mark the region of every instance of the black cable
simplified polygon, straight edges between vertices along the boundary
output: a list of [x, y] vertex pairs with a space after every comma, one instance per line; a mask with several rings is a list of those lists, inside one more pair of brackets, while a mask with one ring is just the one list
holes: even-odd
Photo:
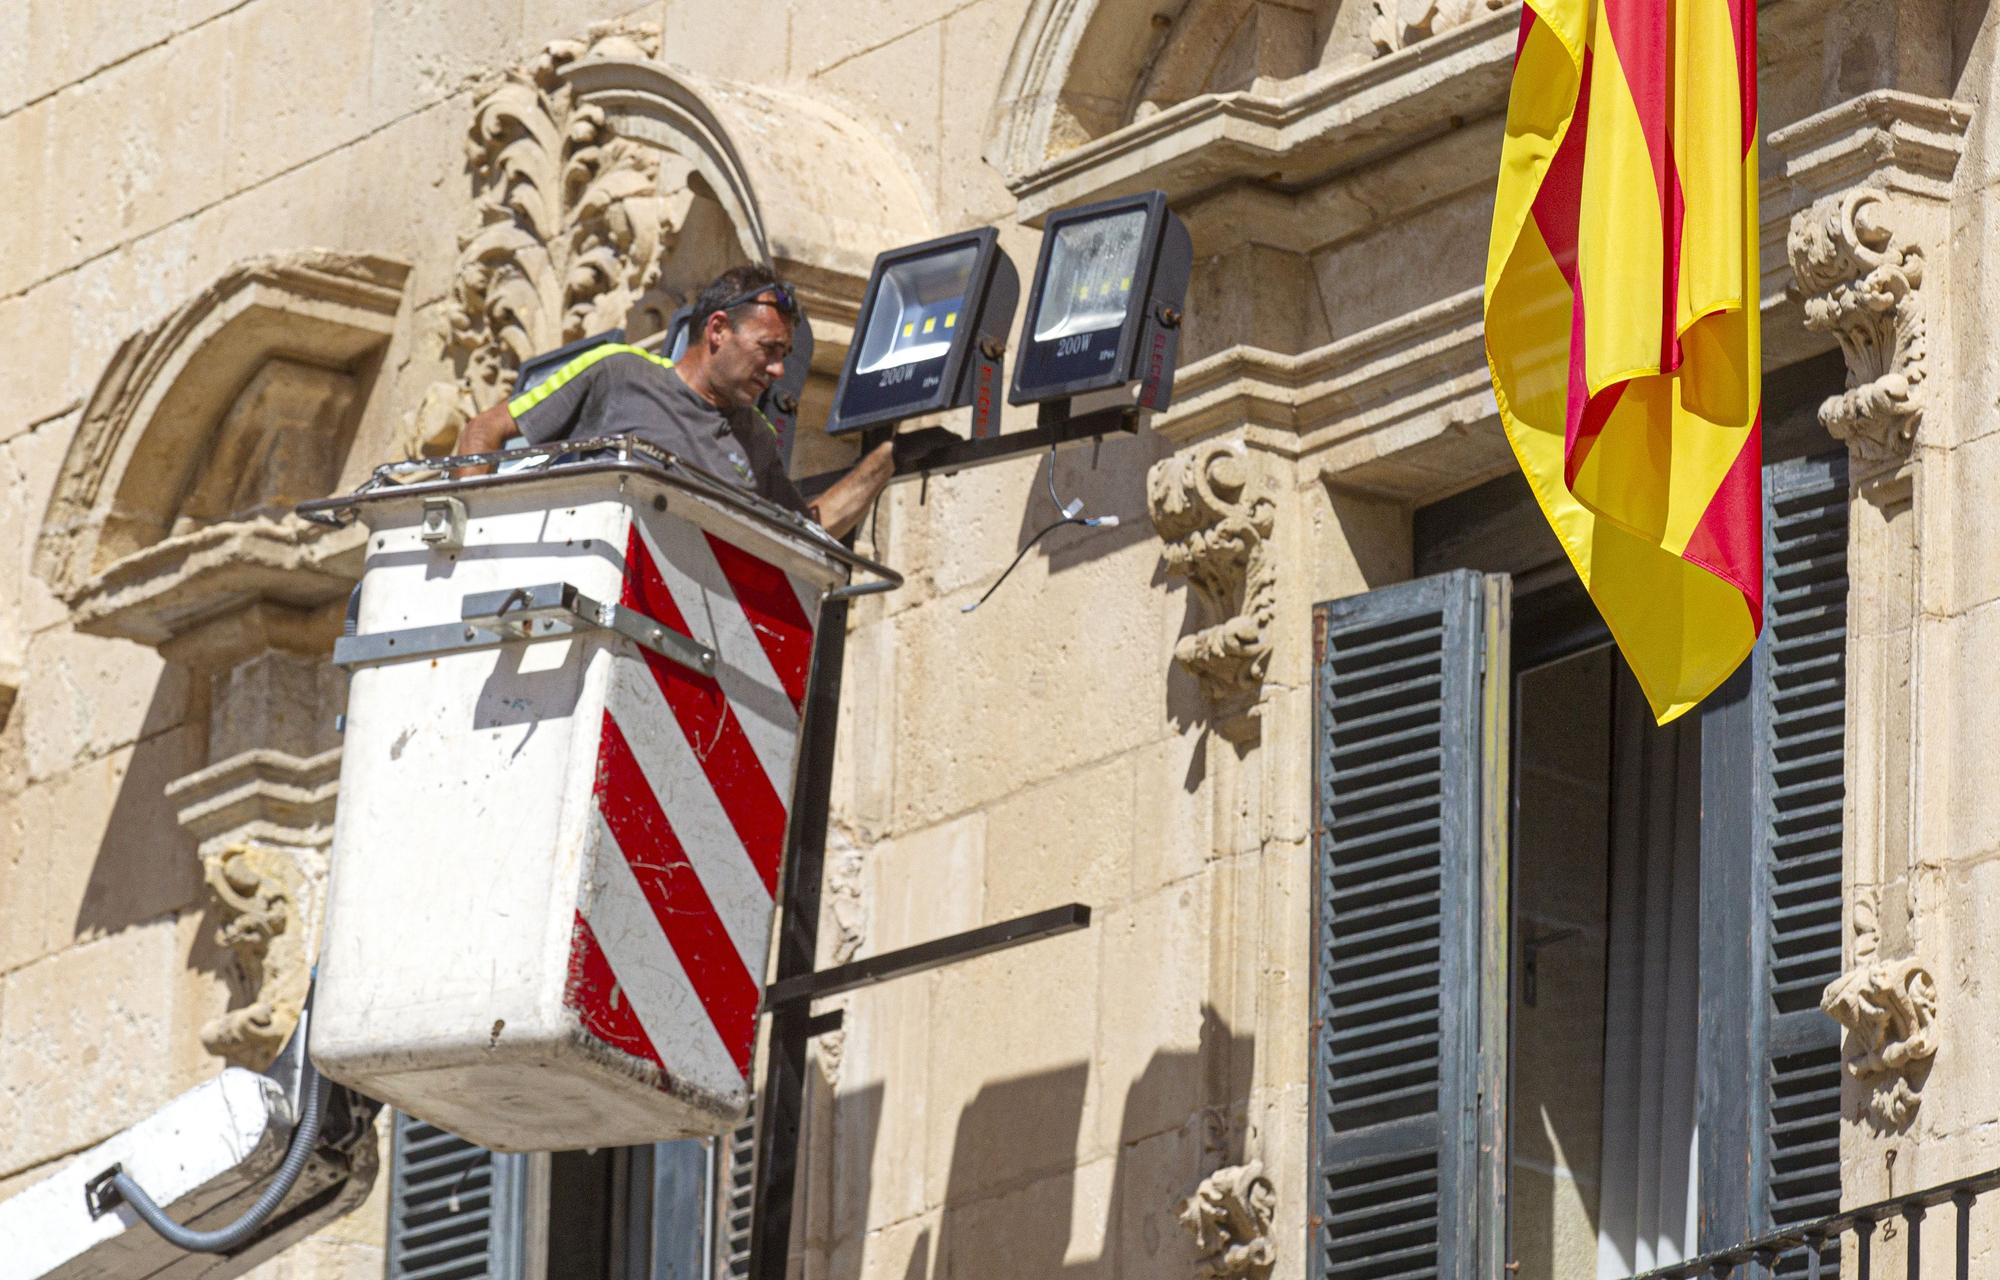
[[977, 601], [961, 608], [961, 614], [968, 614], [984, 604], [1015, 570], [1028, 552], [1046, 535], [1066, 525], [1075, 525], [1089, 528], [1100, 527], [1114, 527], [1119, 523], [1117, 515], [1085, 518], [1079, 515], [1083, 505], [1080, 499], [1067, 504], [1061, 502], [1054, 488], [1055, 445], [1050, 448], [1047, 476], [1047, 486], [1050, 499], [1063, 514], [1060, 519], [1046, 526], [1032, 536], [1020, 550], [1006, 569]]

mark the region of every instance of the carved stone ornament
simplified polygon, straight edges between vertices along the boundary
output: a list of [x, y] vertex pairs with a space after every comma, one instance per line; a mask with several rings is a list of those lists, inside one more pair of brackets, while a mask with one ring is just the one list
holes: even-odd
[[261, 1070], [273, 1060], [298, 1021], [305, 988], [305, 968], [297, 901], [301, 873], [292, 855], [253, 844], [237, 844], [204, 857], [204, 876], [220, 915], [215, 941], [232, 950], [242, 986], [256, 994], [249, 1004], [228, 1011], [204, 1025], [199, 1033], [205, 1049], [237, 1065]]
[[1921, 1101], [1919, 1093], [1939, 1046], [1937, 985], [1928, 970], [1913, 957], [1890, 960], [1877, 959], [1880, 936], [1873, 894], [1857, 894], [1853, 905], [1854, 967], [1825, 988], [1820, 1006], [1848, 1031], [1851, 1051], [1846, 1063], [1848, 1072], [1871, 1089], [1869, 1116], [1880, 1129], [1897, 1130], [1906, 1127]]
[[438, 453], [447, 448], [465, 417], [508, 394], [522, 359], [621, 323], [632, 304], [653, 284], [693, 195], [683, 172], [663, 182], [659, 150], [613, 134], [600, 107], [579, 102], [563, 72], [587, 58], [651, 58], [658, 52], [658, 27], [618, 20], [594, 25], [584, 38], [553, 41], [538, 56], [503, 76], [477, 100], [466, 152], [477, 185], [480, 228], [463, 239], [448, 312], [447, 354], [464, 359], [461, 382], [432, 387], [405, 421], [398, 445], [407, 454]]
[[1221, 1169], [1205, 1178], [1180, 1210], [1179, 1221], [1189, 1230], [1204, 1258], [1197, 1274], [1205, 1280], [1232, 1280], [1242, 1277], [1268, 1277], [1277, 1257], [1271, 1238], [1275, 1211], [1275, 1190], [1260, 1161], [1252, 1160], [1243, 1165]]
[[1276, 611], [1276, 566], [1267, 542], [1275, 528], [1275, 500], [1252, 487], [1243, 445], [1220, 440], [1158, 462], [1147, 475], [1150, 518], [1166, 544], [1163, 553], [1168, 573], [1186, 577], [1192, 586], [1201, 627], [1176, 645], [1175, 659], [1199, 680], [1204, 693], [1220, 710], [1241, 711], [1259, 695], [1271, 652], [1270, 630]]
[[1924, 261], [1922, 248], [1897, 232], [1894, 206], [1885, 192], [1864, 186], [1826, 199], [1793, 218], [1787, 249], [1808, 328], [1836, 336], [1848, 369], [1848, 390], [1822, 404], [1819, 421], [1862, 462], [1893, 462], [1907, 455], [1920, 419], [1927, 358], [1923, 297]]
[[1822, 1008], [1847, 1029], [1854, 1052], [1847, 1058], [1847, 1071], [1872, 1089], [1869, 1110], [1879, 1127], [1899, 1130], [1908, 1124], [1921, 1100], [1918, 1092], [1938, 1049], [1937, 990], [1932, 974], [1914, 958], [1906, 958], [1860, 966], [1829, 985], [1822, 997]]
[[1465, 24], [1488, 13], [1505, 7], [1508, 0], [1375, 0], [1370, 32], [1376, 56], [1380, 57]]

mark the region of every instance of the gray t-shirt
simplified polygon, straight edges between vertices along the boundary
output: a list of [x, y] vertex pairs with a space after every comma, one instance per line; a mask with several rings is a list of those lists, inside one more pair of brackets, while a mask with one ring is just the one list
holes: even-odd
[[671, 361], [630, 345], [607, 344], [586, 350], [525, 393], [509, 401], [509, 411], [529, 441], [536, 444], [631, 434], [779, 506], [804, 514], [807, 505], [786, 473], [774, 429], [754, 407], [723, 412], [703, 399], [671, 368]]

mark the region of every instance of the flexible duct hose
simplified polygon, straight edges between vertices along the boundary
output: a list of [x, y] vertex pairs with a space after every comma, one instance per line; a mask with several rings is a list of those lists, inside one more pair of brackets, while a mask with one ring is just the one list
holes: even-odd
[[303, 1106], [284, 1158], [271, 1183], [246, 1213], [226, 1227], [204, 1231], [193, 1230], [174, 1221], [126, 1172], [117, 1172], [109, 1184], [148, 1226], [173, 1245], [190, 1252], [226, 1253], [250, 1241], [295, 1185], [318, 1141], [328, 1086], [307, 1058], [302, 1064], [300, 1083]]

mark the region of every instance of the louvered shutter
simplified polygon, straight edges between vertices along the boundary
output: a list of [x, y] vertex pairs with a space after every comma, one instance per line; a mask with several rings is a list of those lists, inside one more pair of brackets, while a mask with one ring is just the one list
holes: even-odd
[[392, 1160], [386, 1272], [388, 1280], [525, 1280], [524, 1238], [527, 1192], [526, 1156], [493, 1153], [399, 1111], [393, 1113]]
[[[1759, 986], [1754, 1030], [1761, 1087], [1753, 1095], [1752, 1203], [1761, 1209], [1757, 1232], [1791, 1225], [1839, 1210], [1840, 1030], [1819, 1007], [1821, 992], [1841, 971], [1841, 904], [1846, 666], [1848, 487], [1846, 455], [1840, 454], [1779, 464], [1767, 470], [1767, 625], [1753, 659], [1752, 738], [1754, 754], [1753, 973]], [[1804, 1257], [1788, 1261], [1803, 1275]]]
[[1318, 1280], [1475, 1277], [1497, 1257], [1504, 1150], [1490, 1100], [1504, 1097], [1505, 1008], [1505, 905], [1506, 579], [1456, 571], [1320, 606], [1316, 620], [1317, 948], [1311, 1274]]
[[756, 1146], [754, 1103], [751, 1115], [731, 1133], [717, 1140], [717, 1202], [718, 1246], [716, 1250], [716, 1272], [719, 1280], [747, 1280], [750, 1275], [751, 1232], [755, 1195], [754, 1163]]

